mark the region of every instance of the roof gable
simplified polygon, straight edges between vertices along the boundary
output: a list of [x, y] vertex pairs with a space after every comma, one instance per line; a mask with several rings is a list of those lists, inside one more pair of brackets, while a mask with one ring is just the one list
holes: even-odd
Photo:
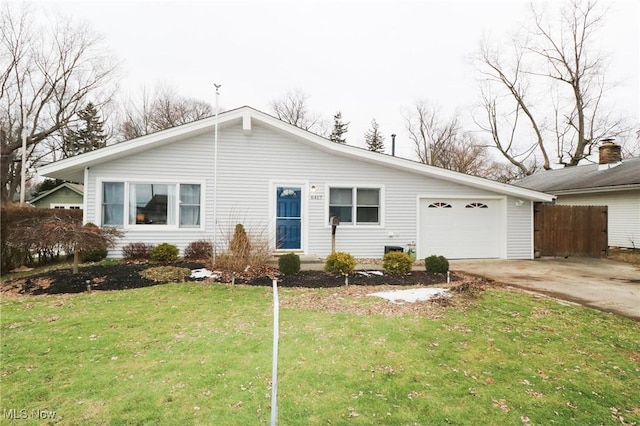
[[66, 188], [76, 193], [81, 197], [85, 196], [84, 195], [84, 189], [83, 185], [65, 182], [29, 200], [29, 203], [33, 203], [43, 199], [55, 193], [64, 188]]
[[221, 113], [216, 117], [211, 117], [106, 147], [74, 157], [49, 164], [38, 169], [39, 174], [56, 178], [80, 182], [84, 181], [84, 172], [85, 168], [141, 153], [154, 148], [195, 136], [215, 132], [216, 122], [220, 129], [232, 126], [241, 126], [245, 134], [251, 134], [253, 121], [274, 132], [279, 133], [299, 143], [309, 145], [332, 154], [401, 170], [419, 175], [440, 179], [476, 188], [530, 200], [537, 201], [551, 201], [553, 196], [521, 187], [501, 183], [420, 163], [402, 158], [374, 152], [361, 148], [333, 142], [323, 137], [287, 123], [250, 107], [247, 106]]

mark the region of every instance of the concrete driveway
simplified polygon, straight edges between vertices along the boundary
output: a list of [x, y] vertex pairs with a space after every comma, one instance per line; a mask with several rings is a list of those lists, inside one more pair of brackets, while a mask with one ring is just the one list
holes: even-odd
[[543, 258], [534, 260], [450, 260], [450, 269], [488, 278], [498, 282], [564, 299], [597, 309], [622, 315], [640, 321], [640, 268], [627, 264], [603, 259], [581, 258]]

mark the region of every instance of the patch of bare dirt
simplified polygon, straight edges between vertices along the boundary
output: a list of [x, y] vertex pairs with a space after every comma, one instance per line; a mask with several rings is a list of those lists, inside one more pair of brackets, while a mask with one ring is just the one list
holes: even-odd
[[[358, 315], [375, 315], [392, 316], [413, 314], [434, 319], [440, 319], [446, 307], [463, 307], [471, 304], [478, 295], [488, 287], [494, 285], [491, 281], [481, 278], [469, 276], [456, 275], [456, 281], [450, 284], [442, 283], [431, 284], [425, 283], [414, 283], [410, 285], [395, 284], [363, 285], [353, 285], [319, 289], [307, 288], [299, 288], [294, 290], [287, 288], [280, 290], [280, 307], [310, 310], [317, 312], [346, 313]], [[369, 295], [373, 293], [411, 288], [415, 288], [416, 285], [448, 288], [450, 292], [448, 296], [439, 296], [426, 301], [408, 302], [394, 302], [378, 297]]]

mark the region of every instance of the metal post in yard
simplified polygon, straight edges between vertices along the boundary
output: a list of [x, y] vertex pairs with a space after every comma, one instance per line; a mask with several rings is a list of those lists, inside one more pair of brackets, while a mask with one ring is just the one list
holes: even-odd
[[271, 408], [271, 426], [277, 426], [277, 413], [278, 409], [277, 404], [277, 397], [278, 379], [277, 375], [278, 365], [278, 351], [279, 329], [279, 304], [277, 284], [277, 280], [272, 280], [273, 288], [274, 319], [273, 334], [273, 350], [272, 373], [272, 385]]

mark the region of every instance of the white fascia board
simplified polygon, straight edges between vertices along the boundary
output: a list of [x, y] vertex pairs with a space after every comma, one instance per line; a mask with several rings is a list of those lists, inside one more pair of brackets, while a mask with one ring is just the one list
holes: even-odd
[[481, 189], [532, 201], [551, 202], [555, 198], [553, 195], [493, 181], [420, 163], [399, 157], [373, 152], [360, 148], [329, 141], [325, 138], [300, 128], [295, 127], [255, 110], [253, 112], [262, 123], [273, 129], [293, 136], [298, 140], [334, 154], [361, 160], [423, 175]]
[[[79, 177], [84, 175], [84, 169], [105, 162], [115, 159], [133, 155], [153, 148], [189, 137], [214, 131], [216, 120], [214, 116], [133, 139], [105, 147], [100, 149], [62, 160], [37, 168], [38, 175], [61, 178], [82, 183], [83, 179], [69, 179], [74, 176]], [[238, 109], [223, 114], [218, 117], [218, 125], [222, 127], [228, 126], [241, 118], [243, 109]]]
[[574, 195], [593, 194], [615, 192], [627, 191], [640, 190], [640, 184], [633, 184], [629, 185], [623, 185], [604, 187], [597, 187], [577, 189], [572, 189], [555, 191], [551, 192], [556, 196], [569, 195]]

